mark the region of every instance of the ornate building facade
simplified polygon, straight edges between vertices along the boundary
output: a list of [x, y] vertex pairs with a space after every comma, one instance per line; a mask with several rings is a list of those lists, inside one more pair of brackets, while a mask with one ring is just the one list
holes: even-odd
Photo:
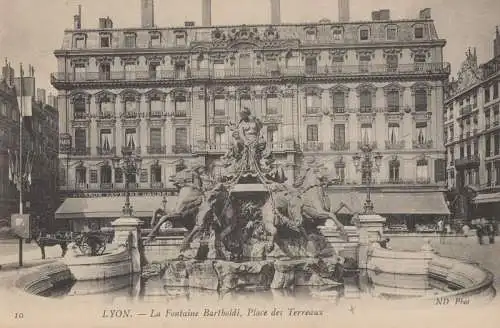
[[[32, 115], [23, 126], [23, 154], [24, 162], [28, 159], [28, 166], [32, 167], [30, 177], [30, 182], [24, 190], [24, 212], [43, 218], [45, 227], [49, 228], [53, 223], [54, 215], [59, 203], [57, 178], [58, 172], [58, 113], [56, 109], [46, 103], [45, 89], [37, 89], [37, 95], [32, 100]], [[19, 212], [19, 192], [11, 178], [11, 173], [17, 172], [17, 167], [9, 168], [10, 156], [19, 151], [19, 124], [20, 114], [14, 82], [15, 71], [7, 62], [2, 71], [2, 77], [0, 83], [0, 218], [10, 222], [10, 214]], [[27, 172], [25, 164], [22, 172]]]
[[454, 206], [454, 211], [459, 221], [468, 220], [483, 216], [498, 218], [498, 211], [500, 204], [500, 130], [499, 126], [500, 98], [500, 34], [497, 27], [494, 43], [494, 54], [492, 59], [482, 65], [478, 64], [476, 53], [469, 50], [458, 74], [457, 80], [453, 80], [448, 90], [445, 105], [444, 119], [445, 123], [445, 135], [448, 163], [448, 185], [453, 192]]
[[[366, 143], [383, 155], [381, 169], [372, 182], [376, 210], [402, 217], [407, 214], [444, 214], [446, 206], [441, 199], [446, 177], [443, 138], [443, 114], [444, 85], [449, 75], [449, 65], [443, 61], [444, 40], [439, 38], [428, 9], [421, 11], [417, 19], [391, 20], [387, 11], [374, 12], [371, 21], [349, 22], [344, 12], [342, 22], [321, 21], [317, 23], [226, 26], [210, 26], [209, 1], [204, 1], [204, 26], [198, 27], [191, 22], [179, 27], [113, 28], [109, 19], [101, 19], [100, 28], [90, 29], [77, 28], [65, 31], [62, 49], [55, 50], [59, 70], [52, 75], [52, 85], [59, 90], [58, 100], [60, 132], [68, 135], [73, 140], [70, 152], [60, 155], [61, 187], [65, 197], [117, 195], [124, 189], [123, 175], [112, 168], [110, 159], [125, 147], [133, 147], [143, 158], [142, 169], [134, 185], [138, 195], [168, 191], [167, 178], [176, 171], [179, 160], [212, 168], [231, 142], [229, 126], [238, 123], [238, 113], [247, 106], [264, 124], [263, 133], [278, 162], [283, 165], [289, 182], [293, 182], [304, 161], [312, 158], [327, 167], [339, 180], [331, 194], [340, 210], [342, 202], [354, 211], [361, 207], [366, 182], [353, 165], [353, 157]], [[273, 22], [279, 21], [279, 5], [271, 1]], [[404, 200], [412, 210], [397, 208], [398, 202]], [[61, 210], [60, 218], [72, 218], [72, 214]], [[438, 201], [429, 204], [427, 200], [437, 197]], [[147, 216], [137, 208], [138, 215]], [[413, 200], [409, 192], [415, 192]]]

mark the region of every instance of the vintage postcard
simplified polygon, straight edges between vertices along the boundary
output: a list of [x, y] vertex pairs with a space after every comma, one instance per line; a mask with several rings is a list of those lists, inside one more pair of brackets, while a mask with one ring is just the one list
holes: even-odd
[[0, 327], [216, 326], [243, 327], [258, 325], [300, 327], [498, 327], [500, 318], [497, 292], [500, 273], [500, 18], [500, 2], [496, 0], [98, 0], [0, 0]]

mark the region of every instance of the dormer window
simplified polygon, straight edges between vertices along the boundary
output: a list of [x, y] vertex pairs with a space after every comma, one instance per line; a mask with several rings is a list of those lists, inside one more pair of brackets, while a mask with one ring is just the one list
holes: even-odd
[[79, 49], [84, 49], [86, 46], [86, 37], [83, 35], [76, 35], [74, 38], [74, 48]]
[[343, 29], [339, 27], [335, 28], [332, 31], [333, 40], [339, 41], [343, 39]]
[[424, 37], [424, 27], [419, 25], [414, 27], [414, 38], [417, 39], [423, 39]]
[[306, 40], [309, 41], [315, 41], [316, 39], [316, 31], [314, 30], [310, 30], [306, 32]]
[[127, 48], [135, 48], [136, 46], [136, 34], [134, 33], [126, 33], [124, 37], [124, 47]]
[[186, 40], [185, 35], [181, 34], [177, 34], [179, 35], [176, 35], [176, 46], [185, 46], [186, 44]]
[[386, 39], [392, 41], [396, 40], [398, 35], [398, 30], [397, 26], [393, 25], [391, 25], [386, 28]]
[[111, 46], [111, 39], [110, 35], [106, 35], [101, 35], [100, 40], [100, 47], [103, 48], [110, 48]]
[[369, 40], [370, 36], [370, 31], [369, 27], [364, 26], [359, 29], [359, 40], [361, 41], [365, 41]]
[[152, 33], [150, 36], [150, 46], [153, 47], [160, 47], [161, 45], [161, 38], [160, 33]]

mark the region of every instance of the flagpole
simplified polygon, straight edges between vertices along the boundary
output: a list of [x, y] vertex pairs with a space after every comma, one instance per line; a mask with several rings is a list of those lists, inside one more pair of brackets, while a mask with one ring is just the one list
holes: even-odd
[[[24, 103], [23, 94], [23, 71], [22, 64], [20, 64], [20, 108], [19, 131], [19, 149], [20, 147], [19, 156], [19, 176], [18, 180], [19, 186], [19, 214], [23, 216], [23, 186], [22, 161], [23, 155], [22, 157], [23, 149], [23, 114], [24, 116], [23, 107], [23, 101]], [[22, 267], [23, 265], [23, 241], [22, 237], [19, 237], [19, 266]]]

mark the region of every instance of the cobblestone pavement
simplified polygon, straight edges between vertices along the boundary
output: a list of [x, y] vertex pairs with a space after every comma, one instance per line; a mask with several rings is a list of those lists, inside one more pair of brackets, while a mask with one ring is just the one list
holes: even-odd
[[479, 264], [493, 273], [495, 277], [495, 288], [500, 291], [500, 237], [496, 237], [496, 244], [488, 244], [486, 238], [484, 240], [487, 244], [479, 245], [476, 236], [465, 237], [461, 236], [455, 236], [442, 238], [436, 237], [416, 237], [390, 236], [391, 239], [389, 244], [392, 249], [399, 250], [419, 250], [426, 241], [429, 240], [434, 249], [442, 256], [450, 257], [478, 263]]

